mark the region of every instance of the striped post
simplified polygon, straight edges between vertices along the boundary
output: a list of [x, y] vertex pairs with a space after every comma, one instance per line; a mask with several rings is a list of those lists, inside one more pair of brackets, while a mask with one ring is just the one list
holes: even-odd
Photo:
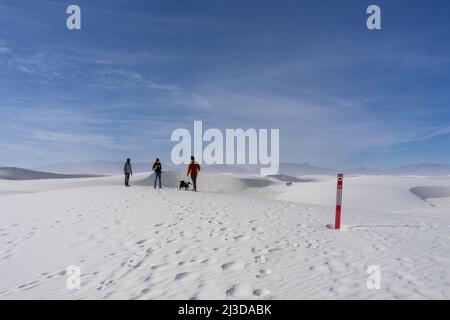
[[337, 179], [337, 187], [336, 206], [335, 226], [335, 230], [339, 230], [341, 227], [341, 221], [342, 203], [343, 183], [343, 174], [338, 174]]

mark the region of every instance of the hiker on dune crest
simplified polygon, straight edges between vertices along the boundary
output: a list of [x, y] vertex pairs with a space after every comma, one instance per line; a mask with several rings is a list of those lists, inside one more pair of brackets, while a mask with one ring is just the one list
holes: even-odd
[[201, 169], [199, 163], [196, 161], [195, 160], [194, 156], [191, 156], [191, 162], [188, 167], [187, 176], [190, 176], [193, 184], [193, 191], [197, 191], [197, 183], [196, 185], [197, 180], [197, 176]]
[[125, 163], [124, 166], [125, 182], [125, 186], [127, 187], [131, 186], [129, 184], [130, 176], [132, 176], [132, 172], [131, 159], [128, 158]]
[[161, 178], [162, 166], [160, 161], [158, 157], [153, 165], [153, 169], [155, 173], [154, 187], [156, 190], [157, 181], [159, 181], [159, 186], [160, 190], [162, 188], [161, 183]]

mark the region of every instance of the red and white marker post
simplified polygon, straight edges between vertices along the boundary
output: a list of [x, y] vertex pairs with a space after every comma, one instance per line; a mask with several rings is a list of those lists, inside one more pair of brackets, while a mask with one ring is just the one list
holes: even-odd
[[342, 174], [338, 174], [337, 177], [337, 188], [336, 205], [336, 209], [335, 222], [334, 229], [336, 230], [340, 230], [341, 226], [341, 221], [342, 203], [343, 185], [343, 181], [344, 175]]

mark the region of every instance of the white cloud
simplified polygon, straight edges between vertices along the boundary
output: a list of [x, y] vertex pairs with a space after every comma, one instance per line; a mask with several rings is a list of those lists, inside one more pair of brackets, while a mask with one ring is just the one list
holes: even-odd
[[12, 49], [11, 49], [7, 47], [1, 47], [0, 45], [0, 54], [3, 54], [4, 55], [12, 53]]
[[173, 84], [162, 83], [153, 78], [140, 73], [117, 68], [106, 68], [95, 71], [95, 75], [97, 79], [97, 85], [108, 90], [113, 90], [135, 88], [144, 88], [170, 92], [173, 93], [181, 93], [182, 89], [178, 86]]
[[67, 144], [86, 144], [106, 147], [110, 147], [114, 145], [114, 141], [110, 137], [103, 135], [98, 134], [82, 133], [67, 133], [50, 131], [36, 130], [38, 131], [33, 131], [30, 137], [35, 140], [51, 142]]

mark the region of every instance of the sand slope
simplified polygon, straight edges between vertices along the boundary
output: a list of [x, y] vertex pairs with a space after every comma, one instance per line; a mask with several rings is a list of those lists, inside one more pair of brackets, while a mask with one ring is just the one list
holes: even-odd
[[[257, 188], [266, 187], [274, 183], [268, 178], [263, 178], [256, 176], [248, 176], [233, 174], [221, 174], [201, 173], [198, 179], [198, 184], [199, 190], [210, 192], [221, 192], [234, 193], [250, 188]], [[185, 171], [165, 171], [162, 176], [162, 185], [165, 187], [178, 188], [180, 180], [190, 181], [190, 178], [186, 176]], [[138, 185], [154, 185], [154, 174], [152, 174], [144, 179], [138, 179], [135, 183]]]
[[[377, 211], [403, 213], [409, 214], [421, 212], [434, 214], [434, 210], [426, 200], [434, 198], [450, 197], [450, 177], [407, 177], [385, 176], [347, 176], [344, 178], [343, 201], [344, 208], [360, 209], [372, 211]], [[282, 186], [275, 186], [271, 189], [273, 192], [273, 198], [280, 200], [323, 205], [331, 207], [335, 205], [336, 183], [336, 177], [325, 177], [321, 176], [319, 181], [308, 183], [295, 184], [290, 188]], [[446, 215], [445, 212], [440, 211], [437, 213]], [[442, 208], [447, 210], [447, 207]]]
[[[336, 299], [411, 299], [450, 298], [450, 220], [448, 216], [424, 216], [346, 209], [345, 216], [346, 229], [338, 233], [325, 227], [333, 219], [333, 208], [328, 206], [281, 201], [259, 196], [245, 196], [220, 192], [188, 192], [170, 188], [159, 190], [147, 185], [150, 181], [148, 175], [134, 176], [133, 187], [125, 188], [120, 185], [122, 177], [87, 179], [80, 181], [58, 181], [59, 188], [51, 181], [34, 181], [32, 185], [23, 182], [33, 193], [1, 195], [0, 220], [0, 299], [56, 299]], [[382, 290], [369, 290], [366, 285], [367, 277], [366, 268], [377, 264], [382, 270]], [[82, 274], [81, 290], [68, 290], [66, 268], [71, 265], [80, 266]], [[208, 179], [239, 185], [237, 176], [205, 177], [201, 182], [205, 188]], [[264, 185], [260, 189], [282, 188], [285, 183]], [[253, 177], [240, 184], [255, 187]], [[3, 182], [0, 186], [6, 191], [9, 185]], [[426, 202], [411, 194], [416, 201]]]
[[94, 175], [67, 174], [60, 174], [45, 172], [24, 169], [20, 168], [10, 167], [2, 167], [0, 170], [0, 179], [11, 180], [28, 180], [51, 179], [59, 179], [78, 178], [97, 177]]

